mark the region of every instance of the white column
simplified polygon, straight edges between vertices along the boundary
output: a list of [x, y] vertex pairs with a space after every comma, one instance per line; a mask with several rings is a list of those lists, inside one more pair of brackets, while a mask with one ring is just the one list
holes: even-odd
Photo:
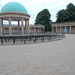
[[71, 25], [70, 27], [70, 34], [71, 32]]
[[23, 21], [23, 17], [21, 20], [21, 23], [22, 35], [24, 35], [24, 28]]
[[1, 19], [0, 31], [1, 35], [3, 35], [3, 19]]
[[28, 21], [28, 35], [29, 33], [29, 19]]
[[9, 18], [9, 35], [12, 35], [11, 30], [12, 29], [11, 24], [11, 18]]
[[27, 20], [25, 20], [25, 35], [27, 35]]

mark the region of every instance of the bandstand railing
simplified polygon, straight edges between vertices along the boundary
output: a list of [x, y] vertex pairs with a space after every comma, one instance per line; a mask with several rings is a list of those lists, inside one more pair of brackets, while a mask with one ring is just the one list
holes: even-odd
[[25, 36], [26, 35], [21, 35], [7, 36], [0, 36], [0, 39], [1, 45], [6, 44], [9, 42], [12, 42], [13, 45], [16, 44], [17, 40], [19, 42], [21, 42], [25, 44], [26, 44], [28, 40], [28, 43], [32, 42], [35, 43], [40, 40], [42, 42], [49, 41], [53, 41], [59, 39], [61, 39], [65, 37], [65, 34], [63, 33], [30, 33], [32, 34]]

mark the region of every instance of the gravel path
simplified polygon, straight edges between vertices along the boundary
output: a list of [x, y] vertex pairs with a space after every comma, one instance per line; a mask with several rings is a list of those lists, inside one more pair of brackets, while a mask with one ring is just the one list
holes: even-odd
[[18, 45], [0, 46], [0, 75], [75, 75], [75, 34], [66, 34], [66, 37], [64, 39], [56, 41], [43, 43], [30, 44], [22, 45]]

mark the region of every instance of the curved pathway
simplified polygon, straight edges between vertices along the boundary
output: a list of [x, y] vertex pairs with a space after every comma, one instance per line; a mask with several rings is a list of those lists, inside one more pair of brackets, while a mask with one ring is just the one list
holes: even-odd
[[0, 75], [75, 75], [75, 34], [66, 34], [66, 37], [61, 40], [51, 42], [41, 43], [32, 44], [20, 45], [0, 46]]

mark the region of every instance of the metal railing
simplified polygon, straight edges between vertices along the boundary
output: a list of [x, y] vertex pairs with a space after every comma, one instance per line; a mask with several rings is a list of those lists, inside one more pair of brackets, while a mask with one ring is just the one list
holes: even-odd
[[13, 44], [13, 45], [18, 41], [22, 41], [25, 45], [27, 40], [28, 41], [30, 42], [33, 41], [35, 44], [39, 39], [42, 43], [43, 42], [46, 40], [50, 41], [51, 40], [61, 39], [65, 37], [65, 34], [63, 33], [39, 33], [37, 34], [38, 33], [30, 35], [24, 36], [26, 35], [22, 36], [17, 35], [11, 36], [0, 36], [0, 41], [2, 46], [4, 43], [7, 43], [11, 41]]

